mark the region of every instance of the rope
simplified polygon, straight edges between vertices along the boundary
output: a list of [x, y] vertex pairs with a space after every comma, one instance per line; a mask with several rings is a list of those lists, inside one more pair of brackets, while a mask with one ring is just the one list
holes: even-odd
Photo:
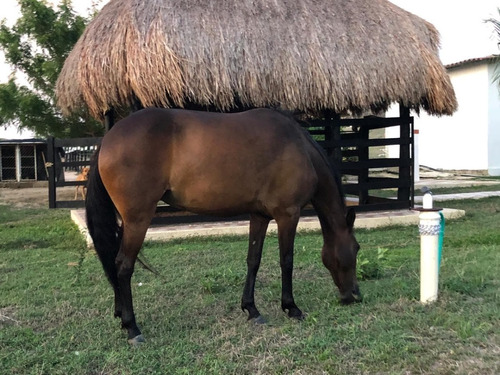
[[445, 227], [445, 219], [443, 214], [441, 210], [439, 213], [441, 218], [438, 245], [438, 273], [440, 268], [442, 257], [442, 253], [444, 237]]

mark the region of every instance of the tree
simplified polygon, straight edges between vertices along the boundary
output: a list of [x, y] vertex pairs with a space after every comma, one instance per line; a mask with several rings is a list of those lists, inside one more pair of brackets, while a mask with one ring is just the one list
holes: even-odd
[[64, 118], [56, 106], [55, 91], [55, 83], [67, 56], [80, 36], [89, 20], [75, 13], [70, 0], [62, 0], [55, 10], [44, 0], [18, 0], [21, 10], [21, 16], [11, 28], [7, 26], [5, 20], [0, 21], [0, 47], [3, 51], [7, 62], [13, 66], [16, 72], [23, 72], [30, 86], [19, 84], [13, 73], [7, 83], [0, 85], [0, 125], [13, 124], [21, 129], [29, 129], [35, 132], [38, 136], [73, 137], [102, 135], [103, 127], [86, 113], [78, 113]]
[[[491, 18], [484, 21], [493, 24], [495, 32], [496, 32], [498, 41], [498, 45], [500, 48], [500, 20], [498, 19]], [[497, 83], [500, 89], [500, 59], [498, 56], [496, 59], [496, 64], [494, 73], [493, 77], [493, 81]], [[500, 15], [500, 7], [498, 11]]]

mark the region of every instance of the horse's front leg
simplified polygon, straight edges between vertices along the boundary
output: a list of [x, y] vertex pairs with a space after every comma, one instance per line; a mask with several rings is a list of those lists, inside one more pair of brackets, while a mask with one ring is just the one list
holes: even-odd
[[253, 320], [257, 323], [264, 323], [264, 320], [255, 305], [254, 297], [254, 293], [256, 277], [260, 265], [263, 246], [266, 233], [270, 219], [257, 214], [252, 214], [250, 218], [249, 245], [247, 259], [247, 275], [244, 289], [242, 297], [241, 307], [243, 311], [248, 311], [249, 315], [248, 319]]
[[304, 315], [295, 303], [293, 295], [292, 274], [293, 276], [293, 260], [294, 242], [296, 231], [296, 229], [300, 215], [300, 208], [295, 215], [288, 215], [276, 219], [278, 227], [278, 233], [280, 253], [280, 263], [282, 274], [282, 307], [283, 311], [288, 312], [288, 316], [300, 320], [304, 319]]

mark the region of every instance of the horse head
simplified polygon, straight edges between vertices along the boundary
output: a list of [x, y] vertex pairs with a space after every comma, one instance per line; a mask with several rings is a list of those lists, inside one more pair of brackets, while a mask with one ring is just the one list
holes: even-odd
[[349, 304], [353, 302], [360, 302], [362, 299], [356, 275], [356, 266], [357, 254], [360, 247], [353, 233], [353, 229], [355, 218], [355, 212], [352, 208], [347, 211], [345, 218], [347, 226], [343, 226], [335, 231], [333, 242], [325, 242], [322, 251], [322, 260], [325, 267], [329, 270], [336, 285], [340, 293], [340, 300], [342, 304]]

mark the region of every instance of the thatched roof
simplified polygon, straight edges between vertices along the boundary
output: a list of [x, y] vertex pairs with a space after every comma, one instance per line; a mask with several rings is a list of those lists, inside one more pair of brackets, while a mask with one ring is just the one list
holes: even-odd
[[86, 106], [94, 117], [101, 118], [110, 107], [119, 108], [128, 107], [137, 98], [144, 106], [183, 107], [197, 105], [224, 111], [240, 108], [272, 106], [295, 111], [315, 112], [327, 109], [339, 113], [385, 107], [394, 101], [416, 109], [422, 108], [432, 114], [451, 114], [457, 106], [453, 89], [438, 56], [439, 35], [435, 28], [429, 23], [384, 0], [111, 0], [88, 26], [67, 59], [57, 84], [58, 103], [66, 114]]

